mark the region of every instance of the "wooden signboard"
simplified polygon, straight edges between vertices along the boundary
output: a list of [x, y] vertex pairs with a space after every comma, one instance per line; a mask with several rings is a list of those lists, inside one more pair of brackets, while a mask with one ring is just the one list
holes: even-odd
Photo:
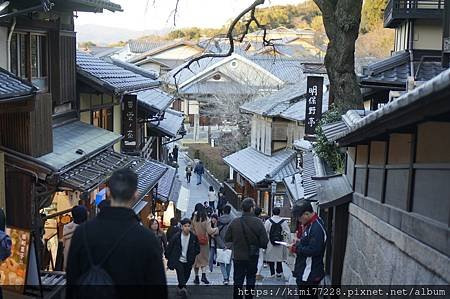
[[323, 86], [324, 78], [320, 76], [307, 76], [307, 93], [306, 100], [305, 123], [305, 135], [311, 138], [315, 135], [315, 130], [317, 125], [320, 120], [322, 113]]
[[27, 280], [29, 259], [30, 257], [31, 239], [31, 235], [30, 231], [21, 229], [11, 228], [6, 228], [6, 233], [11, 237], [12, 243], [12, 252], [10, 257], [0, 264], [0, 284], [5, 288], [9, 290], [21, 293], [24, 293], [25, 287]]
[[123, 152], [137, 152], [137, 140], [138, 142], [137, 133], [137, 96], [130, 94], [128, 95], [124, 95], [122, 101], [122, 133], [124, 137], [122, 140], [122, 148]]

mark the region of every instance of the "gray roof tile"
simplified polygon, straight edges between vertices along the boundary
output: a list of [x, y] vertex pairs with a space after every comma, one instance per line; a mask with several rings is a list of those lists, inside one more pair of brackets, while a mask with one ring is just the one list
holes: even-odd
[[414, 103], [421, 101], [426, 102], [431, 94], [435, 94], [450, 89], [450, 69], [447, 69], [437, 76], [409, 92], [390, 102], [379, 109], [371, 113], [352, 125], [349, 131], [344, 132], [335, 137], [338, 140], [345, 136], [358, 130], [363, 130], [364, 127], [375, 122], [381, 122], [385, 117], [398, 111]]
[[150, 124], [152, 128], [161, 132], [169, 137], [173, 138], [177, 136], [179, 131], [180, 130], [184, 120], [183, 113], [171, 109], [167, 109], [165, 112], [163, 120], [158, 123], [160, 124], [152, 123]]
[[158, 188], [157, 190], [158, 196], [162, 197], [165, 200], [169, 200], [170, 195], [172, 190], [172, 187], [176, 178], [177, 171], [175, 168], [168, 166], [168, 169], [158, 182]]
[[[305, 117], [306, 102], [305, 98], [306, 92], [306, 78], [294, 85], [288, 85], [277, 91], [275, 91], [268, 95], [247, 103], [241, 106], [241, 110], [251, 113], [272, 117], [280, 117], [295, 121], [303, 121]], [[325, 92], [323, 97], [322, 106], [322, 112], [326, 112], [328, 109], [328, 92]]]
[[224, 158], [225, 163], [241, 174], [250, 181], [255, 184], [267, 180], [275, 180], [280, 181], [284, 179], [283, 175], [292, 175], [291, 162], [296, 160], [296, 151], [287, 149], [275, 153], [271, 156], [268, 156], [258, 151], [251, 147], [247, 147], [247, 148], [230, 155]]
[[[88, 156], [92, 155], [104, 149], [118, 141], [121, 137], [121, 135], [78, 121], [75, 121], [53, 129], [53, 151], [50, 153], [40, 157], [37, 160], [53, 168], [54, 170], [59, 171], [70, 168], [73, 164], [84, 159]], [[78, 154], [75, 152], [79, 149], [83, 151], [83, 154]]]
[[37, 88], [27, 81], [23, 79], [18, 77], [4, 69], [0, 68], [0, 102], [7, 99], [9, 100], [13, 100], [13, 98], [23, 96], [32, 95], [37, 92]]
[[156, 112], [160, 112], [166, 110], [174, 100], [173, 96], [165, 92], [159, 88], [153, 88], [147, 90], [141, 91], [136, 93], [138, 102], [138, 106], [139, 105], [145, 108]]
[[147, 194], [158, 182], [168, 169], [168, 166], [153, 160], [142, 159], [138, 159], [131, 164], [130, 168], [135, 171], [138, 176], [138, 193], [141, 198]]
[[[367, 87], [381, 85], [392, 85], [400, 89], [404, 90], [406, 87], [407, 80], [410, 75], [410, 56], [409, 52], [400, 52], [386, 59], [369, 65], [359, 78], [361, 86]], [[425, 61], [421, 62], [414, 62], [415, 80], [418, 81], [427, 81], [439, 74], [444, 70], [440, 62], [432, 61]]]
[[156, 81], [118, 66], [112, 63], [107, 62], [94, 56], [83, 52], [77, 51], [77, 71], [78, 75], [82, 76], [89, 80], [101, 85], [112, 92], [118, 94], [127, 91], [133, 91], [158, 86], [160, 83]]

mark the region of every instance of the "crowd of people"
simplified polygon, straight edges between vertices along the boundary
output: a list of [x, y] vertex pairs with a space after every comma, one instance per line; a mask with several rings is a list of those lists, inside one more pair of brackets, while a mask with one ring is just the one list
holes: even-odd
[[289, 254], [296, 254], [296, 260], [293, 274], [296, 278], [298, 286], [316, 285], [324, 278], [323, 257], [325, 248], [326, 236], [323, 224], [308, 201], [294, 208], [294, 219], [299, 223], [294, 238], [286, 219], [280, 217], [280, 208], [274, 207], [270, 218], [263, 222], [260, 216], [261, 210], [252, 198], [247, 198], [242, 201], [242, 216], [232, 218], [231, 206], [220, 201], [222, 194], [215, 195], [214, 189], [210, 189], [207, 200], [203, 203], [197, 203], [191, 218], [171, 219], [169, 227], [165, 233], [156, 219], [151, 219], [148, 227], [144, 227], [129, 205], [136, 199], [137, 175], [129, 169], [122, 169], [113, 173], [108, 182], [108, 195], [110, 205], [101, 209], [94, 219], [85, 222], [84, 212], [79, 207], [73, 211], [74, 222], [70, 231], [70, 241], [67, 259], [67, 298], [103, 298], [105, 290], [98, 291], [88, 285], [111, 285], [106, 292], [110, 298], [130, 298], [130, 289], [122, 286], [138, 286], [141, 292], [145, 287], [152, 288], [152, 294], [157, 294], [155, 298], [167, 298], [167, 291], [165, 269], [165, 260], [168, 268], [176, 271], [179, 295], [185, 298], [188, 294], [187, 285], [193, 269], [193, 284], [209, 285], [208, 272], [219, 266], [223, 276], [223, 285], [231, 284], [231, 271], [233, 263], [233, 275], [234, 297], [238, 298], [245, 281], [247, 290], [254, 289], [263, 264], [267, 263], [274, 278], [283, 278], [283, 264]]

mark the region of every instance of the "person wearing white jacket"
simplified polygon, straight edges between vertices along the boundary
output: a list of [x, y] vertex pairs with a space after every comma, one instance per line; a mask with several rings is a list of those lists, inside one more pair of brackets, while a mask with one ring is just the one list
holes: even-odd
[[213, 187], [211, 186], [210, 185], [208, 195], [209, 207], [211, 207], [213, 211], [213, 213], [215, 213], [217, 205], [218, 198], [215, 192]]
[[283, 245], [275, 243], [278, 241], [287, 242], [289, 245], [291, 242], [291, 235], [289, 226], [286, 220], [279, 216], [280, 212], [280, 208], [276, 207], [273, 210], [273, 216], [265, 221], [265, 228], [267, 233], [269, 237], [269, 242], [265, 254], [265, 260], [269, 265], [272, 278], [275, 277], [275, 262], [276, 264], [276, 278], [283, 278], [283, 273], [282, 262], [287, 261], [288, 251], [287, 247]]

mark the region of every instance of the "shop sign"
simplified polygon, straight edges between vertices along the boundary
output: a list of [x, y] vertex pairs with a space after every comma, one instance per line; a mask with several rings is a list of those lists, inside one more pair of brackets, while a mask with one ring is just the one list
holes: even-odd
[[124, 137], [122, 141], [122, 150], [125, 152], [135, 152], [137, 149], [137, 96], [130, 94], [128, 95], [124, 95], [122, 99], [122, 133]]
[[324, 78], [320, 76], [307, 76], [307, 93], [306, 100], [305, 123], [305, 136], [314, 136], [316, 127], [321, 118], [322, 112], [323, 86]]
[[10, 237], [12, 241], [12, 245], [11, 256], [6, 259], [5, 261], [0, 264], [0, 285], [9, 290], [21, 293], [23, 293], [27, 280], [29, 259], [31, 239], [30, 231], [13, 228], [6, 228], [6, 232]]
[[282, 195], [275, 195], [274, 200], [274, 207], [282, 208], [283, 206], [284, 196]]

